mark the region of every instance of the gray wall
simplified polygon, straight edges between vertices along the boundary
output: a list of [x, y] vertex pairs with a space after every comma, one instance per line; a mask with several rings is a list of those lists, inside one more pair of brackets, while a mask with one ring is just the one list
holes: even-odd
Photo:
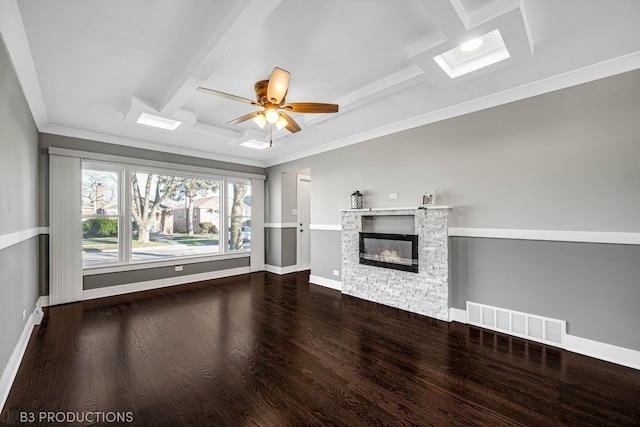
[[[38, 132], [4, 46], [0, 43], [0, 153], [0, 236], [32, 229], [38, 227], [37, 154]], [[29, 239], [13, 245], [0, 247], [0, 373], [4, 370], [24, 328], [23, 309], [26, 314], [26, 320], [33, 311], [38, 297], [38, 236]]]
[[270, 227], [265, 229], [265, 246], [265, 264], [277, 267], [288, 267], [296, 265], [297, 257], [297, 248], [296, 244], [297, 234], [297, 229], [289, 227], [281, 228]]
[[177, 261], [176, 263], [183, 266], [183, 271], [175, 272], [175, 266], [157, 267], [135, 270], [84, 276], [83, 283], [83, 289], [87, 290], [119, 285], [135, 283], [181, 276], [205, 273], [243, 267], [249, 267], [250, 263], [250, 257], [245, 257], [241, 258], [237, 258], [196, 263], [182, 264]]
[[452, 307], [464, 309], [467, 300], [549, 317], [566, 320], [569, 334], [640, 350], [640, 334], [636, 333], [640, 319], [640, 245], [626, 245], [454, 237], [450, 239], [452, 294]]
[[[356, 188], [365, 194], [365, 207], [397, 207], [418, 206], [424, 190], [435, 189], [438, 203], [455, 206], [449, 224], [453, 227], [618, 232], [640, 232], [640, 119], [640, 71], [635, 71], [375, 139], [269, 168], [268, 180], [284, 172], [310, 168], [312, 173], [312, 224], [340, 225], [340, 209], [349, 208], [349, 196]], [[601, 310], [602, 301], [595, 292], [583, 292], [584, 274], [568, 269], [556, 285], [562, 287], [559, 301], [550, 305], [579, 306], [570, 316], [569, 330], [575, 335], [640, 350], [640, 342], [624, 337], [635, 333], [634, 326], [640, 323], [640, 315], [631, 311]], [[530, 313], [543, 314], [548, 311], [546, 302], [532, 297], [531, 282], [519, 277], [507, 278], [498, 267], [483, 272], [483, 279], [504, 290], [501, 297], [474, 280], [475, 271], [457, 275], [451, 285], [456, 294], [488, 304], [514, 309], [512, 302], [531, 299]], [[318, 237], [323, 234], [336, 232], [316, 230], [312, 235], [312, 274], [335, 280], [331, 270], [342, 268], [335, 254], [340, 251], [339, 241], [333, 237]], [[620, 271], [606, 280], [608, 292], [640, 303], [640, 285], [631, 286], [626, 279], [635, 273], [639, 259], [630, 261], [607, 264], [610, 271]], [[602, 263], [602, 251], [579, 252], [578, 246], [560, 243], [556, 251], [567, 251], [567, 257], [589, 257], [584, 262]], [[538, 251], [537, 242], [528, 241], [512, 249], [509, 255], [519, 260], [521, 266], [528, 265], [532, 252]], [[601, 327], [595, 328], [581, 313], [600, 313]], [[548, 265], [549, 275], [561, 274], [555, 265]], [[460, 260], [452, 259], [453, 268], [463, 272]], [[541, 259], [537, 267], [544, 268], [549, 260]], [[619, 332], [605, 335], [601, 332], [617, 328]], [[398, 199], [389, 199], [389, 193], [398, 193]], [[472, 259], [481, 255], [469, 254]]]
[[[311, 230], [311, 273], [313, 275], [338, 281], [342, 281], [341, 260], [342, 255], [341, 242], [341, 231]], [[338, 271], [338, 276], [333, 275], [334, 270]]]
[[[350, 195], [356, 188], [365, 194], [365, 207], [397, 207], [418, 206], [425, 189], [435, 189], [438, 204], [455, 205], [451, 225], [458, 227], [596, 231], [640, 231], [640, 170], [637, 165], [640, 154], [640, 70], [620, 75], [371, 140], [307, 158], [268, 168], [269, 179], [282, 172], [310, 168], [312, 177], [312, 222], [316, 224], [340, 224], [339, 210], [349, 207]], [[389, 193], [398, 193], [398, 199], [389, 199]], [[593, 207], [607, 207], [608, 212]]]

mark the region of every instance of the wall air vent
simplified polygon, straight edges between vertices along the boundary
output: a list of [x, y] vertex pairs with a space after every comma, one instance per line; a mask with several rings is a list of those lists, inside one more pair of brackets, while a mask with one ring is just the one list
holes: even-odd
[[495, 307], [492, 306], [466, 301], [467, 323], [473, 325], [503, 333], [512, 335], [554, 346], [564, 348], [566, 347], [566, 321]]

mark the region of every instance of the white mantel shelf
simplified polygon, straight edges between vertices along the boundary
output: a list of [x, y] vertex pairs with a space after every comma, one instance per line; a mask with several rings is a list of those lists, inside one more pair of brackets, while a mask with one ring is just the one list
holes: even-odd
[[429, 210], [433, 210], [446, 209], [450, 210], [454, 207], [446, 205], [433, 205], [435, 206], [419, 207], [404, 207], [382, 208], [374, 208], [352, 209], [341, 209], [340, 212], [363, 212], [384, 211], [395, 211], [418, 210], [424, 209]]

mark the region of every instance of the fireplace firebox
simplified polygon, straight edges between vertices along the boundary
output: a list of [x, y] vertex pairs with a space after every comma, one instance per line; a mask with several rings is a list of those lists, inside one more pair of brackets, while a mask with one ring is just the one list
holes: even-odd
[[406, 234], [370, 233], [361, 232], [359, 235], [359, 260], [360, 264], [370, 265], [380, 267], [418, 273], [418, 236]]

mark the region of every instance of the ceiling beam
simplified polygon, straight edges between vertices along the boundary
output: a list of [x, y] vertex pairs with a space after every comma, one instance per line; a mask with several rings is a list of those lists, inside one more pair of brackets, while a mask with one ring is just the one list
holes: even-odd
[[41, 89], [20, 12], [16, 0], [4, 0], [0, 2], [0, 34], [8, 53], [28, 104], [35, 123], [39, 130], [40, 130], [48, 124], [48, 119]]
[[230, 57], [251, 34], [253, 30], [260, 26], [280, 4], [283, 0], [244, 0], [235, 2], [234, 7], [221, 25], [217, 27], [207, 42], [165, 95], [160, 106], [160, 113], [167, 115], [171, 115], [178, 111], [195, 93], [197, 87], [202, 85], [211, 75], [217, 67]]

